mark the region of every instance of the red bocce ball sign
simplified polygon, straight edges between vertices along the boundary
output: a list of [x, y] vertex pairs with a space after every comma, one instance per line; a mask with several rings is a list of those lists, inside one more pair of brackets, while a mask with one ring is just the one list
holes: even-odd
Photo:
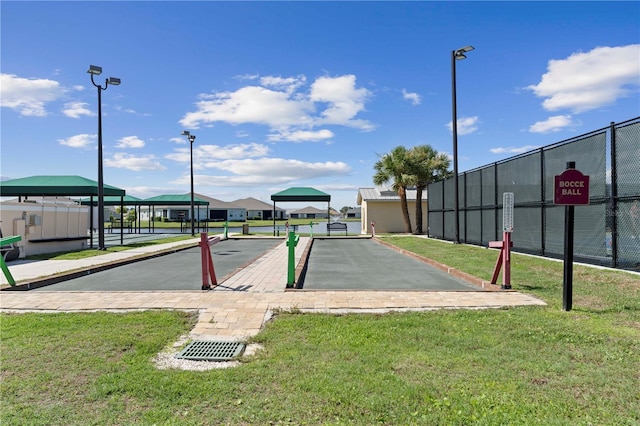
[[583, 174], [579, 171], [575, 169], [567, 169], [560, 175], [555, 175], [554, 196], [554, 204], [559, 205], [585, 205], [589, 204], [589, 176]]

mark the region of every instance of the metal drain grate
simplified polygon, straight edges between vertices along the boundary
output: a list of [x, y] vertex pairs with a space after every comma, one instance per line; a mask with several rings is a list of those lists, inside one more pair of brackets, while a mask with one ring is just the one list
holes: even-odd
[[245, 344], [241, 342], [200, 341], [194, 341], [189, 344], [179, 353], [175, 355], [176, 358], [194, 360], [223, 361], [230, 360], [240, 355], [245, 348]]

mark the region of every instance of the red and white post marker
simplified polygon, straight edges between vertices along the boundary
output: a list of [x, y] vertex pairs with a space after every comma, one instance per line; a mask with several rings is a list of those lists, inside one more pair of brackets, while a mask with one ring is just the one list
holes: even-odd
[[514, 194], [506, 191], [503, 195], [503, 237], [502, 241], [493, 241], [489, 242], [489, 247], [494, 248], [501, 248], [500, 253], [494, 268], [491, 284], [496, 284], [501, 267], [503, 270], [502, 277], [503, 277], [501, 289], [511, 289], [510, 272], [510, 260], [511, 262], [510, 250], [513, 245], [511, 238], [511, 233], [513, 229]]
[[208, 237], [208, 233], [204, 232], [201, 235], [200, 247], [201, 249], [201, 259], [202, 281], [202, 290], [209, 290], [213, 287], [217, 286], [217, 280], [211, 254], [210, 247], [220, 241], [220, 236]]

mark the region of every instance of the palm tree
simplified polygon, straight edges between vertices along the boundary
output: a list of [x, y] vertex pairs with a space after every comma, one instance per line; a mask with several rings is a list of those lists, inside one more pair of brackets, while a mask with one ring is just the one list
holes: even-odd
[[427, 188], [428, 184], [439, 180], [449, 175], [448, 169], [450, 165], [450, 161], [446, 154], [438, 152], [429, 145], [418, 145], [409, 151], [407, 159], [410, 177], [409, 183], [416, 186], [416, 226], [414, 234], [423, 234], [423, 228], [422, 196], [423, 190]]
[[379, 160], [373, 165], [376, 172], [373, 178], [374, 185], [383, 185], [393, 179], [392, 189], [399, 195], [405, 224], [405, 232], [411, 233], [412, 229], [409, 214], [406, 196], [406, 189], [410, 182], [411, 178], [409, 174], [409, 165], [407, 160], [408, 154], [408, 150], [403, 146], [396, 146], [390, 153], [379, 156]]

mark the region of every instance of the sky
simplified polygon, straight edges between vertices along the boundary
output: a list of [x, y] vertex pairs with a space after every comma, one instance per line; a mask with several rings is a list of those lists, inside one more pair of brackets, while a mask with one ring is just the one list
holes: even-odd
[[[271, 204], [270, 195], [291, 187], [312, 187], [330, 194], [332, 207], [357, 206], [358, 188], [373, 187], [374, 163], [399, 144], [408, 148], [424, 144], [452, 155], [452, 51], [469, 45], [476, 48], [456, 63], [458, 161], [461, 172], [640, 116], [640, 2], [488, 2], [436, 1], [324, 2], [108, 1], [36, 2], [3, 0], [0, 4], [1, 34], [0, 72], [0, 180], [40, 175], [78, 175], [98, 181], [98, 89], [90, 82], [89, 65], [101, 66], [104, 72], [94, 80], [104, 88], [107, 77], [121, 78], [121, 84], [101, 91], [104, 181], [142, 199], [162, 194], [184, 194], [190, 192], [190, 145], [182, 130], [197, 136], [193, 144], [194, 192], [225, 201], [253, 197]], [[306, 207], [294, 204], [280, 207], [291, 209]]]

